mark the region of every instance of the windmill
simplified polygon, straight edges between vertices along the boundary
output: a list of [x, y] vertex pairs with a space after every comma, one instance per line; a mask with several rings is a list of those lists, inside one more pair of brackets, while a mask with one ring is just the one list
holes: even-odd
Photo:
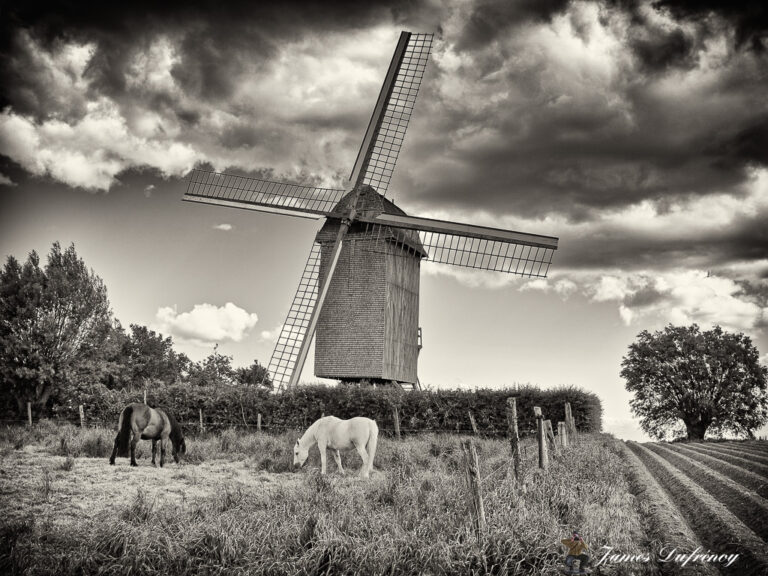
[[532, 277], [546, 277], [558, 239], [547, 236], [411, 216], [385, 197], [424, 73], [434, 36], [402, 31], [346, 188], [339, 190], [280, 183], [233, 175], [193, 170], [184, 200], [300, 217], [325, 220], [314, 241], [298, 287], [269, 364], [268, 369], [279, 391], [297, 384], [314, 335], [315, 343], [315, 376], [346, 380], [391, 381], [416, 387], [418, 382], [416, 367], [422, 338], [418, 322], [420, 264], [421, 260]]

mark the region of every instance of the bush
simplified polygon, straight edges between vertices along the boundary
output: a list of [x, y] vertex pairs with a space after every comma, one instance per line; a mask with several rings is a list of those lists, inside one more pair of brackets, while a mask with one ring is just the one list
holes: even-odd
[[[303, 430], [323, 414], [346, 418], [361, 415], [376, 419], [382, 434], [393, 433], [393, 406], [398, 407], [402, 433], [433, 431], [469, 431], [468, 411], [473, 413], [481, 434], [502, 438], [507, 432], [506, 399], [513, 395], [517, 397], [518, 426], [521, 436], [532, 434], [536, 426], [532, 407], [540, 405], [546, 418], [551, 419], [555, 428], [557, 421], [564, 420], [564, 404], [570, 402], [578, 430], [585, 432], [599, 432], [602, 428], [602, 408], [599, 398], [593, 393], [571, 387], [543, 390], [530, 386], [522, 387], [519, 391], [482, 389], [474, 391], [450, 390], [403, 392], [391, 387], [306, 385], [281, 394], [274, 394], [265, 389], [240, 386], [215, 387], [175, 384], [148, 391], [148, 405], [162, 407], [168, 411], [188, 430], [198, 429], [200, 409], [203, 414], [205, 427], [209, 430], [244, 426], [255, 427], [258, 413], [262, 414], [262, 426], [265, 431], [277, 432], [289, 429]], [[71, 422], [79, 421], [78, 404], [84, 405], [87, 423], [98, 423], [116, 429], [120, 411], [129, 403], [143, 401], [143, 393], [95, 388], [55, 408], [58, 417]], [[236, 438], [227, 438], [225, 442], [237, 442]]]

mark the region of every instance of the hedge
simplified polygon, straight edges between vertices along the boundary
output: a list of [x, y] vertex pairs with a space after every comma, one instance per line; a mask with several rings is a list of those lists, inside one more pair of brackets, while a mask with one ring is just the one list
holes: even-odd
[[[375, 419], [383, 433], [391, 433], [393, 429], [393, 407], [397, 406], [402, 434], [431, 431], [470, 431], [469, 412], [473, 413], [479, 432], [491, 436], [504, 436], [507, 430], [506, 399], [511, 396], [517, 396], [518, 426], [521, 436], [532, 434], [535, 429], [534, 406], [541, 406], [545, 418], [551, 419], [555, 428], [557, 421], [564, 420], [564, 402], [570, 402], [579, 431], [594, 432], [602, 430], [602, 407], [599, 398], [593, 393], [573, 387], [564, 387], [547, 390], [525, 385], [516, 391], [505, 389], [414, 391], [407, 392], [393, 387], [305, 385], [281, 394], [275, 394], [260, 388], [244, 386], [215, 387], [174, 384], [148, 390], [147, 404], [168, 409], [187, 430], [192, 431], [198, 428], [200, 409], [207, 429], [231, 427], [256, 426], [257, 414], [262, 413], [262, 425], [265, 430], [303, 429], [324, 414], [347, 418], [363, 415]], [[80, 390], [60, 402], [53, 410], [56, 417], [75, 422], [79, 421], [78, 405], [83, 404], [87, 422], [116, 427], [119, 414], [123, 407], [131, 402], [143, 401], [143, 392], [96, 388], [86, 391]]]

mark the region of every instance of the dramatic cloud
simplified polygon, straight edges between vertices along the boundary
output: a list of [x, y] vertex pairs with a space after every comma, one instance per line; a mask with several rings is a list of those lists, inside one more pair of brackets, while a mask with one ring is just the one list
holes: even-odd
[[238, 1], [216, 11], [198, 2], [39, 8], [38, 4], [9, 9], [0, 27], [0, 153], [28, 172], [90, 190], [110, 190], [126, 171], [150, 169], [165, 177], [183, 177], [195, 164], [280, 180], [338, 187], [349, 173], [400, 29], [436, 32], [433, 53], [389, 193], [410, 213], [560, 236], [550, 281], [521, 282], [514, 278], [425, 264], [425, 273], [447, 274], [474, 285], [555, 291], [564, 298], [579, 293], [598, 301], [615, 302], [626, 323], [664, 316], [669, 320], [721, 321], [735, 327], [764, 327], [765, 302], [759, 298], [768, 291], [768, 76], [767, 10], [761, 2], [616, 1], [452, 0], [445, 2], [285, 2], [264, 7]]
[[160, 308], [157, 312], [156, 317], [159, 331], [169, 334], [183, 341], [204, 344], [211, 344], [215, 342], [238, 342], [244, 339], [256, 325], [258, 318], [255, 313], [249, 313], [230, 302], [221, 307], [205, 303], [195, 305], [191, 311], [179, 313], [175, 308], [169, 307]]
[[0, 174], [0, 185], [11, 186], [15, 186], [16, 184], [8, 177], [1, 173]]

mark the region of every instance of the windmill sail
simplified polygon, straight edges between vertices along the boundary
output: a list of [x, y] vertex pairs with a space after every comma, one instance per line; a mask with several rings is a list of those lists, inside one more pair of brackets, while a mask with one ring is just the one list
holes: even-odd
[[270, 361], [268, 367], [274, 386], [279, 390], [286, 388], [296, 367], [297, 360], [303, 343], [307, 335], [307, 330], [317, 301], [318, 285], [321, 252], [319, 244], [313, 244], [312, 248], [288, 314], [282, 327]]
[[198, 170], [191, 171], [187, 192], [182, 199], [186, 201], [205, 203], [315, 219], [330, 215], [334, 207], [345, 194], [345, 190], [338, 190], [281, 183], [241, 176]]
[[529, 277], [546, 277], [554, 252], [557, 248], [558, 239], [553, 237], [446, 221], [383, 213], [375, 217], [359, 217], [360, 225], [365, 227], [365, 237], [374, 241], [367, 245], [381, 247], [384, 242], [393, 243], [402, 248], [395, 253], [408, 254], [408, 247], [414, 248], [413, 232], [418, 232], [420, 252], [424, 259], [433, 262], [512, 274]]
[[433, 34], [402, 32], [356, 161], [350, 179], [355, 188], [365, 184], [372, 186], [380, 194], [385, 195], [401, 148], [418, 93], [431, 49]]

